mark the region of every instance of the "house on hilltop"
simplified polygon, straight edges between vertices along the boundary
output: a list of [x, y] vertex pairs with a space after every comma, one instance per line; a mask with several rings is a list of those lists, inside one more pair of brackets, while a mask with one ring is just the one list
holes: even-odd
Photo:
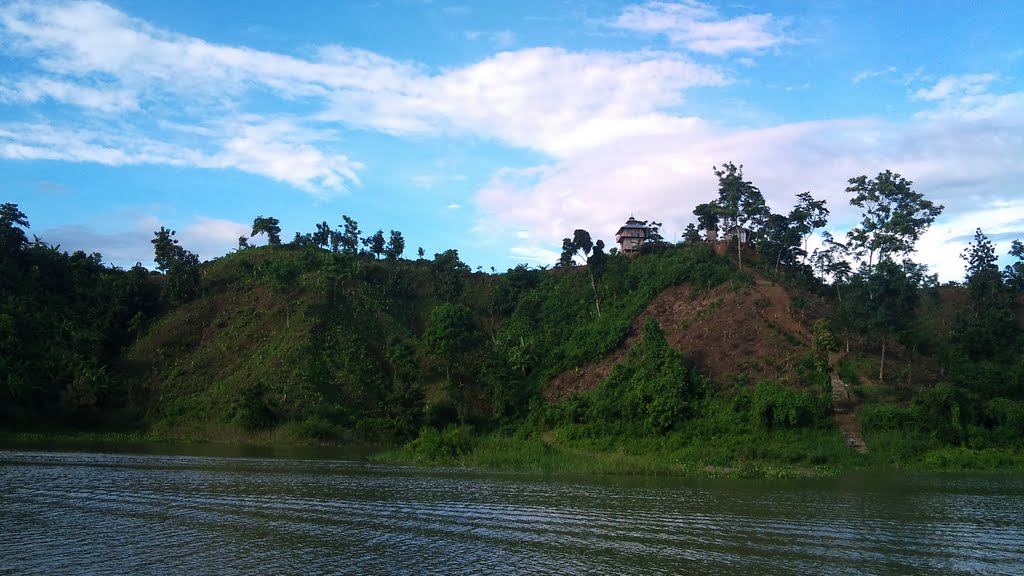
[[723, 242], [731, 242], [734, 238], [739, 238], [740, 244], [749, 245], [753, 239], [753, 232], [743, 226], [735, 225], [725, 231], [721, 239]]
[[643, 221], [638, 221], [631, 215], [624, 225], [616, 232], [616, 241], [619, 246], [619, 252], [624, 254], [631, 255], [639, 251], [640, 247], [651, 236], [651, 228]]

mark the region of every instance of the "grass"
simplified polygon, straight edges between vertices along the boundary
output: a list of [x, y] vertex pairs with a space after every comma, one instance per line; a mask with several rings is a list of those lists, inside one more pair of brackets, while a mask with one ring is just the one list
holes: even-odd
[[661, 437], [630, 438], [619, 436], [574, 436], [574, 430], [557, 430], [539, 434], [525, 432], [484, 434], [478, 437], [472, 436], [472, 430], [452, 428], [442, 432], [427, 431], [418, 439], [403, 448], [380, 454], [375, 458], [382, 461], [438, 465], [455, 465], [495, 470], [552, 474], [772, 478], [833, 476], [843, 469], [861, 468], [864, 458], [850, 450], [835, 431], [823, 429], [750, 433], [706, 439], [693, 438], [684, 431]]

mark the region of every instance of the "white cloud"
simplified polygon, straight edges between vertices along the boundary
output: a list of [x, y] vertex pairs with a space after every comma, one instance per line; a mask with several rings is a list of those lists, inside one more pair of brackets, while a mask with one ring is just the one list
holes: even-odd
[[654, 1], [626, 7], [616, 20], [610, 24], [612, 27], [646, 33], [666, 35], [673, 44], [680, 44], [692, 51], [720, 55], [738, 51], [755, 52], [794, 41], [786, 35], [783, 23], [771, 14], [749, 14], [732, 18], [723, 18], [715, 7], [693, 0], [682, 0], [678, 2], [666, 2]]
[[227, 253], [238, 246], [238, 238], [242, 236], [250, 237], [251, 226], [233, 221], [202, 216], [197, 216], [194, 222], [182, 229], [177, 235], [180, 239], [181, 244], [187, 249], [198, 254], [201, 260], [207, 259]]
[[38, 77], [32, 77], [7, 86], [0, 85], [0, 100], [19, 103], [34, 103], [48, 99], [64, 104], [68, 104], [103, 113], [115, 113], [139, 110], [136, 95], [132, 90], [116, 89], [98, 89], [74, 83]]
[[858, 84], [866, 80], [897, 72], [897, 70], [893, 65], [886, 68], [878, 70], [864, 70], [857, 73], [851, 80], [854, 85]]
[[400, 135], [418, 134], [467, 133], [490, 137], [514, 145], [561, 155], [633, 134], [659, 132], [679, 120], [656, 113], [660, 109], [681, 104], [685, 89], [700, 86], [717, 86], [729, 82], [722, 72], [667, 53], [617, 53], [599, 52], [575, 53], [556, 48], [534, 48], [512, 52], [503, 52], [475, 64], [430, 76], [411, 76], [397, 90], [370, 94], [345, 90], [332, 95], [332, 107], [320, 117]]
[[[730, 80], [717, 68], [696, 64], [677, 54], [658, 52], [577, 52], [543, 47], [501, 53], [464, 67], [432, 71], [419, 64], [401, 62], [368, 51], [339, 46], [321, 47], [312, 59], [223, 45], [164, 31], [98, 2], [44, 4], [14, 3], [0, 8], [0, 40], [16, 58], [31, 60], [50, 77], [9, 78], [3, 97], [24, 102], [45, 98], [107, 112], [123, 112], [119, 130], [146, 135], [147, 146], [162, 153], [141, 155], [137, 138], [113, 138], [103, 127], [72, 119], [52, 130], [79, 134], [87, 149], [76, 154], [39, 139], [10, 137], [3, 152], [7, 158], [49, 158], [114, 164], [167, 162], [195, 166], [238, 169], [280, 180], [318, 196], [344, 189], [347, 182], [358, 183], [359, 162], [331, 149], [342, 137], [317, 127], [330, 122], [402, 136], [470, 134], [561, 156], [629, 136], [662, 133], [694, 121], [664, 115], [661, 110], [680, 105], [687, 88], [724, 85]], [[255, 88], [286, 106], [299, 100], [309, 111], [280, 119], [262, 118], [240, 128], [234, 118], [245, 115], [246, 96]]]
[[974, 96], [985, 92], [989, 84], [996, 80], [997, 76], [993, 74], [969, 74], [965, 75], [954, 75], [943, 77], [933, 87], [919, 89], [912, 95], [915, 100], [941, 100], [956, 96]]
[[[969, 242], [966, 238], [973, 238], [976, 228], [980, 228], [990, 238], [999, 234], [1012, 234], [1019, 238], [1024, 238], [1024, 198], [1013, 198], [991, 202], [980, 202], [976, 210], [948, 217], [932, 227], [922, 238], [918, 245], [917, 256], [921, 261], [929, 263], [930, 271], [938, 274], [941, 279], [947, 280], [959, 279], [963, 277], [965, 262], [959, 257]], [[1009, 250], [1009, 242], [996, 243], [997, 255], [1001, 256]]]
[[560, 257], [560, 253], [537, 244], [525, 244], [512, 246], [509, 251], [509, 258], [517, 263], [526, 263], [538, 266], [545, 266], [550, 267], [556, 263]]
[[154, 139], [140, 134], [96, 127], [71, 128], [42, 124], [8, 123], [0, 125], [0, 158], [23, 160], [58, 160], [72, 162], [88, 162], [111, 166], [146, 165], [193, 166], [205, 168], [231, 168], [274, 179], [321, 196], [328, 190], [342, 190], [345, 182], [359, 183], [357, 172], [364, 167], [340, 154], [328, 154], [309, 144], [320, 138], [315, 132], [301, 129], [285, 121], [263, 122], [250, 118], [251, 123], [240, 123], [224, 128], [221, 139], [208, 142], [204, 150]]

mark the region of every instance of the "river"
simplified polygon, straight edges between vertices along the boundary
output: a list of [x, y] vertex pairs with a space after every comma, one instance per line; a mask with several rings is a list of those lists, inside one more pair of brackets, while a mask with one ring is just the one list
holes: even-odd
[[699, 480], [689, 479], [543, 476], [385, 465], [305, 454], [301, 457], [21, 451], [0, 451], [0, 574], [764, 574], [1024, 574], [1024, 482], [1013, 476], [861, 475], [809, 480]]

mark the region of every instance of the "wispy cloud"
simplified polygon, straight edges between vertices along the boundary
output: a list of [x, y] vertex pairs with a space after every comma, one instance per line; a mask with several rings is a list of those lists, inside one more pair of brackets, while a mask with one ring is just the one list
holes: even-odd
[[973, 74], [945, 76], [929, 88], [922, 88], [913, 93], [913, 98], [917, 100], [941, 100], [956, 96], [968, 96], [980, 94], [986, 91], [989, 85], [998, 77], [994, 74]]
[[0, 85], [0, 100], [12, 103], [33, 103], [48, 100], [63, 104], [67, 104], [106, 114], [136, 111], [139, 108], [136, 95], [133, 91], [122, 89], [96, 88], [76, 83], [39, 77], [31, 77], [8, 85]]
[[854, 85], [856, 85], [866, 80], [894, 73], [898, 70], [894, 66], [890, 66], [883, 69], [875, 70], [863, 70], [854, 75], [851, 81]]
[[516, 44], [517, 39], [516, 35], [510, 30], [484, 31], [474, 30], [465, 33], [466, 38], [470, 40], [483, 40], [500, 49], [506, 49], [511, 47]]
[[714, 6], [694, 0], [682, 0], [677, 2], [664, 2], [654, 1], [627, 7], [610, 25], [617, 28], [646, 33], [664, 35], [674, 44], [682, 45], [692, 51], [716, 55], [723, 55], [733, 52], [756, 52], [788, 43], [793, 43], [794, 39], [786, 34], [784, 23], [770, 13], [760, 14], [748, 14], [732, 18], [724, 18]]

